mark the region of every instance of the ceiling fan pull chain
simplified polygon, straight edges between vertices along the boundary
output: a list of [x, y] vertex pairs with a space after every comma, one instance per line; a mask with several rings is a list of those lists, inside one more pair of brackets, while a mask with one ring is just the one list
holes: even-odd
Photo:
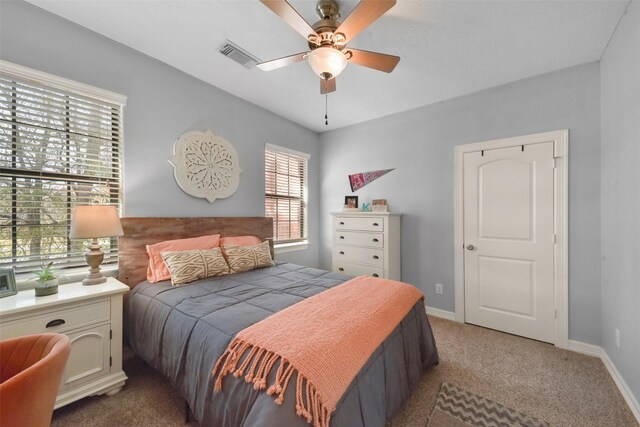
[[329, 126], [328, 125], [328, 94], [325, 94], [325, 125]]

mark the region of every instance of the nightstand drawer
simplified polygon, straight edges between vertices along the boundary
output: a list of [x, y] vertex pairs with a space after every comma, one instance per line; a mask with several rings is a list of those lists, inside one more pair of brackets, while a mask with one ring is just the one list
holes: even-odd
[[335, 251], [336, 249], [335, 255], [338, 263], [344, 260], [353, 261], [359, 263], [370, 264], [378, 266], [384, 266], [384, 251], [381, 249], [337, 245]]
[[350, 245], [363, 246], [375, 248], [380, 248], [384, 247], [384, 234], [380, 233], [359, 232], [343, 231], [337, 231], [335, 237], [335, 241], [337, 245]]
[[72, 307], [62, 310], [53, 310], [44, 314], [6, 322], [2, 324], [0, 335], [2, 339], [6, 339], [16, 337], [47, 332], [58, 333], [80, 328], [92, 324], [107, 322], [110, 320], [110, 301], [106, 300], [100, 302]]
[[381, 217], [339, 217], [334, 219], [336, 230], [351, 230], [374, 231], [384, 231], [384, 219]]
[[341, 261], [337, 260], [335, 264], [336, 266], [336, 270], [341, 273], [356, 276], [366, 275], [380, 278], [384, 277], [384, 269], [380, 267], [373, 266]]

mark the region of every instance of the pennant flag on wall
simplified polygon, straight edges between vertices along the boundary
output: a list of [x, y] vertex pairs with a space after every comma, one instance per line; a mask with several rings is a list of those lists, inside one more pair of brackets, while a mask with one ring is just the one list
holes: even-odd
[[380, 177], [394, 170], [395, 169], [390, 169], [380, 170], [365, 172], [349, 175], [349, 179], [352, 193], [356, 191]]

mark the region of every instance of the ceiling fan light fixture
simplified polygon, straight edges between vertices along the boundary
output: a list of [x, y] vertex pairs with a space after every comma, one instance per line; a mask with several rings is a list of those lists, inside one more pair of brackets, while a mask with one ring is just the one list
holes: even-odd
[[328, 80], [337, 76], [343, 71], [347, 64], [347, 59], [344, 54], [340, 51], [331, 47], [320, 47], [311, 51], [308, 55], [308, 62], [315, 74], [326, 80]]

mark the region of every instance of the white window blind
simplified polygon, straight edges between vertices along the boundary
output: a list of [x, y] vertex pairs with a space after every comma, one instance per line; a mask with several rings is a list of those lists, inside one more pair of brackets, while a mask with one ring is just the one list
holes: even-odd
[[[84, 266], [85, 242], [68, 238], [72, 208], [84, 204], [111, 204], [121, 208], [121, 177], [122, 103], [96, 98], [44, 81], [13, 74], [2, 68], [0, 75], [0, 266], [13, 266], [17, 273], [35, 271], [44, 261], [54, 261], [54, 267]], [[117, 263], [117, 237], [100, 240], [105, 256], [104, 264]]]
[[274, 243], [290, 243], [303, 241], [307, 239], [307, 183], [308, 155], [267, 143], [265, 151], [265, 215], [274, 219]]

